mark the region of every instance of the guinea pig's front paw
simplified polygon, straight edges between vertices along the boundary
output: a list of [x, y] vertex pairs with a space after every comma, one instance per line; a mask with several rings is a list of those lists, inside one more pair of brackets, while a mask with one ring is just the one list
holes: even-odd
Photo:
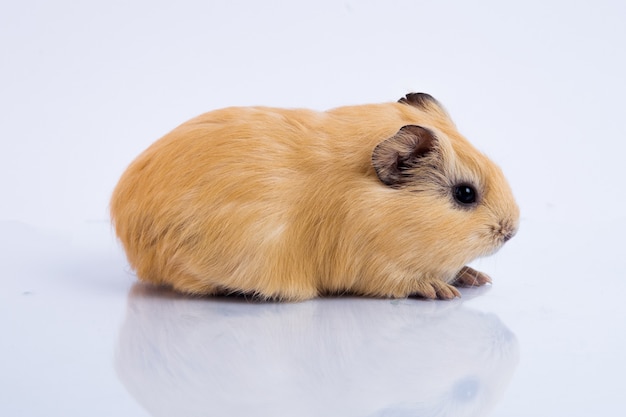
[[423, 279], [416, 282], [412, 295], [417, 295], [429, 299], [440, 299], [447, 300], [462, 296], [460, 293], [455, 287], [440, 280], [432, 278], [433, 279]]
[[467, 266], [465, 266], [458, 272], [453, 283], [454, 285], [463, 287], [480, 286], [492, 282], [491, 278], [486, 274]]

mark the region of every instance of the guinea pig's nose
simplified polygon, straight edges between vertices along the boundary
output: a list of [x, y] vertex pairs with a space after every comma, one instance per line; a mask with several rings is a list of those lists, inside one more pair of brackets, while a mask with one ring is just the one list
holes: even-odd
[[503, 242], [506, 242], [516, 235], [517, 231], [517, 227], [512, 225], [508, 222], [503, 221], [500, 225], [501, 227], [500, 232], [503, 238]]
[[506, 242], [510, 240], [515, 234], [515, 231], [509, 231], [503, 235], [504, 242]]

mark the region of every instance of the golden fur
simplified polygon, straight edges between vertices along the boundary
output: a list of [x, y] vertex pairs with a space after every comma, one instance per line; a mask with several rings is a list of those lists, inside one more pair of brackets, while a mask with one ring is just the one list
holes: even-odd
[[[482, 284], [489, 278], [463, 266], [475, 258], [494, 252], [517, 230], [519, 212], [509, 187], [499, 168], [461, 136], [443, 108], [431, 96], [423, 95], [429, 100], [344, 107], [324, 112], [257, 107], [224, 109], [206, 113], [179, 126], [143, 152], [125, 171], [111, 199], [111, 216], [130, 263], [141, 280], [167, 285], [187, 294], [209, 294], [239, 292], [285, 300], [302, 300], [329, 293], [350, 293], [381, 297], [405, 297], [414, 293], [430, 298], [452, 298], [460, 293], [449, 283]], [[382, 183], [372, 162], [374, 149], [385, 140], [396, 137], [403, 125], [423, 126], [436, 137], [433, 151], [423, 156], [408, 172], [417, 179], [395, 187]], [[473, 208], [459, 207], [447, 193], [448, 187], [460, 182], [474, 184], [480, 191], [480, 200]]]

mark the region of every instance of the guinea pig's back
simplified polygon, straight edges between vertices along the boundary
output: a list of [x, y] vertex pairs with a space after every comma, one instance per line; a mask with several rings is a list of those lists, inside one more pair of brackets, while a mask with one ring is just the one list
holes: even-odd
[[[307, 154], [317, 123], [323, 114], [305, 110], [287, 110], [263, 108], [230, 108], [204, 114], [183, 124], [152, 145], [132, 163], [122, 177], [114, 192], [111, 203], [111, 213], [117, 233], [125, 248], [130, 262], [141, 279], [161, 284], [170, 284], [182, 291], [193, 293], [209, 293], [232, 288], [247, 289], [251, 292], [272, 292], [271, 287], [282, 288], [285, 283], [273, 282], [267, 271], [280, 269], [288, 265], [269, 265], [276, 252], [289, 253], [288, 225], [306, 182], [306, 171], [315, 167], [315, 158]], [[294, 262], [292, 267], [306, 270], [306, 266]], [[315, 290], [297, 287], [296, 292], [310, 292]]]

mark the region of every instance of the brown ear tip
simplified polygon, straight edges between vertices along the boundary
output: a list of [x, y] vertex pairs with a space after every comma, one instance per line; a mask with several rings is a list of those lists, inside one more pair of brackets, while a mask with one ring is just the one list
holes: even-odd
[[404, 97], [398, 100], [399, 103], [402, 103], [415, 106], [420, 108], [425, 106], [429, 103], [437, 103], [437, 101], [434, 97], [429, 94], [425, 93], [409, 93]]

